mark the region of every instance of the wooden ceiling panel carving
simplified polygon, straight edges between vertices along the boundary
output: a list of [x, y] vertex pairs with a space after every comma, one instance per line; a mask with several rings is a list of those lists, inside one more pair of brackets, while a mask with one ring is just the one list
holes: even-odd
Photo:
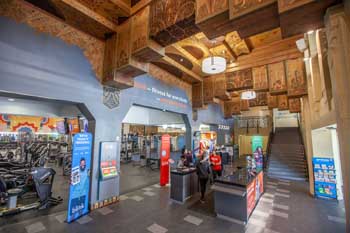
[[278, 0], [278, 3], [279, 13], [284, 13], [282, 12], [288, 11], [301, 6], [311, 2], [313, 2], [316, 0]]
[[249, 111], [249, 100], [242, 100], [241, 98], [240, 103], [240, 110], [243, 111]]
[[241, 1], [233, 0], [229, 0], [229, 6], [230, 18], [231, 20], [242, 16], [257, 10], [271, 4], [275, 2], [277, 2], [277, 0], [249, 0]]
[[151, 62], [155, 65], [179, 78], [182, 78], [183, 74], [183, 72], [179, 69], [163, 61], [157, 61], [155, 62]]
[[300, 113], [301, 111], [301, 102], [299, 98], [290, 98], [289, 101], [289, 111], [292, 113]]
[[195, 0], [154, 0], [151, 4], [150, 31], [150, 35], [152, 39], [153, 39], [161, 45], [166, 46], [176, 42], [182, 40], [199, 32], [199, 28], [195, 25]]
[[241, 105], [240, 100], [239, 98], [235, 98], [229, 101], [225, 101], [224, 104], [224, 117], [227, 118], [231, 118], [233, 114], [234, 115], [240, 115], [241, 113]]
[[203, 86], [204, 100], [204, 104], [214, 103], [214, 92], [215, 88], [214, 83], [214, 79], [210, 78], [204, 78], [203, 81]]
[[229, 5], [228, 2], [230, 0], [196, 0], [196, 22], [197, 24], [205, 20], [223, 12], [228, 10]]
[[209, 77], [212, 79], [214, 79], [214, 85], [215, 89], [214, 92], [214, 96], [222, 100], [230, 100], [231, 98], [231, 96], [229, 92], [227, 92], [226, 81], [226, 77], [224, 73], [216, 75]]
[[279, 108], [278, 107], [278, 96], [270, 95], [268, 92], [267, 97], [267, 104], [269, 109]]
[[280, 110], [288, 110], [289, 108], [288, 103], [288, 99], [287, 95], [279, 95], [277, 96], [278, 108]]
[[81, 31], [74, 28], [57, 18], [52, 17], [47, 13], [22, 0], [9, 0], [5, 1], [0, 1], [0, 15], [8, 17], [20, 23], [24, 23], [42, 33], [46, 33], [52, 36], [57, 37], [69, 44], [72, 44], [80, 47], [91, 64], [96, 75], [101, 81], [103, 74], [104, 42]]
[[266, 106], [268, 104], [267, 101], [267, 92], [259, 92], [261, 93], [256, 93], [256, 98], [251, 100], [249, 100], [249, 107], [264, 106]]
[[230, 73], [226, 73], [227, 89], [229, 91], [233, 91], [240, 90], [249, 89], [253, 87], [252, 70], [250, 69], [245, 69], [247, 70], [243, 70]]
[[282, 40], [281, 28], [277, 28], [272, 30], [258, 34], [254, 36], [248, 38], [247, 41], [251, 46], [252, 48], [253, 49], [270, 44], [277, 41]]
[[250, 52], [250, 50], [244, 40], [241, 39], [236, 30], [233, 32], [229, 33], [225, 36], [225, 40], [230, 47], [232, 49], [236, 56], [239, 56], [245, 54], [249, 54]]
[[197, 83], [194, 83], [192, 86], [192, 106], [194, 109], [198, 109], [203, 107], [203, 83], [201, 82]]
[[255, 67], [252, 69], [253, 79], [253, 89], [256, 91], [265, 91], [269, 90], [269, 86], [267, 70], [267, 66], [263, 65], [265, 66]]
[[307, 94], [307, 84], [305, 72], [304, 62], [302, 58], [298, 58], [300, 59], [287, 60], [286, 63], [287, 84], [288, 88], [288, 96], [291, 97], [299, 97]]
[[269, 84], [269, 88], [270, 94], [279, 94], [286, 93], [287, 91], [286, 75], [285, 72], [284, 62], [278, 62], [280, 63], [269, 64], [268, 66]]

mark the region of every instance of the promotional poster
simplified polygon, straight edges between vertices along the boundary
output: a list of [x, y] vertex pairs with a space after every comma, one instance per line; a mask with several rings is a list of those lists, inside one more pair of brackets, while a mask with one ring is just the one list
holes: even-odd
[[104, 180], [118, 176], [117, 163], [116, 159], [117, 157], [117, 142], [101, 142], [100, 163], [100, 165], [101, 179]]
[[89, 133], [80, 133], [74, 135], [73, 140], [72, 166], [71, 171], [71, 182], [69, 190], [69, 197], [67, 218], [67, 222], [69, 223], [88, 213], [89, 211], [88, 204], [89, 200], [90, 178], [91, 161], [92, 139], [92, 135]]
[[336, 177], [336, 173], [335, 169], [334, 160], [331, 158], [313, 158], [314, 173], [315, 185], [315, 193], [316, 197], [333, 199], [337, 199]]

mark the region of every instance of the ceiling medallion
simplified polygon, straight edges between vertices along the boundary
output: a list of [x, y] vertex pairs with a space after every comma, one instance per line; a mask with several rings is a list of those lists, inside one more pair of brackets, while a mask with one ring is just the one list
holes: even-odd
[[224, 72], [226, 69], [226, 59], [222, 57], [216, 56], [211, 56], [204, 59], [203, 58], [202, 65], [202, 71], [207, 74], [216, 74]]
[[245, 91], [241, 93], [241, 99], [244, 100], [248, 100], [255, 99], [256, 97], [256, 92], [254, 91]]

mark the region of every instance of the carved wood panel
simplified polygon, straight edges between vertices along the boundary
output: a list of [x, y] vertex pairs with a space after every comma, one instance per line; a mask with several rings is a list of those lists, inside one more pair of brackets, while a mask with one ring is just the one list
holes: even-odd
[[231, 118], [233, 114], [234, 115], [239, 115], [241, 114], [240, 109], [240, 100], [239, 98], [235, 98], [235, 99], [229, 101], [225, 101], [224, 104], [224, 114], [225, 118]]
[[279, 13], [284, 13], [282, 12], [288, 11], [301, 6], [302, 5], [315, 1], [316, 0], [278, 0], [278, 3]]
[[223, 100], [229, 100], [231, 97], [229, 93], [227, 91], [226, 78], [225, 74], [220, 74], [216, 75], [210, 77], [213, 79], [214, 79], [214, 96]]
[[31, 5], [23, 1], [15, 0], [9, 0], [7, 1], [0, 1], [0, 15], [11, 18], [17, 22], [25, 23], [39, 32], [48, 34], [61, 39], [67, 43], [76, 45], [82, 49], [85, 55], [91, 64], [94, 71], [97, 77], [102, 81], [103, 72], [104, 42], [76, 29], [56, 18], [52, 17], [45, 13], [44, 13]]
[[298, 59], [287, 60], [286, 63], [287, 82], [288, 90], [288, 96], [291, 97], [299, 97], [307, 94], [307, 84], [305, 72], [304, 62], [302, 58], [298, 58]]
[[199, 23], [205, 20], [223, 12], [228, 10], [229, 4], [228, 5], [228, 0], [196, 0], [196, 23]]
[[268, 92], [267, 97], [267, 104], [269, 109], [279, 108], [278, 107], [278, 96], [276, 96], [270, 95]]
[[119, 68], [129, 64], [129, 60], [131, 56], [130, 51], [130, 39], [131, 25], [130, 20], [129, 20], [120, 25], [119, 28], [117, 37], [117, 68]]
[[209, 77], [210, 78], [204, 78], [203, 80], [203, 84], [204, 100], [204, 104], [212, 103], [214, 98], [214, 81], [213, 79]]
[[267, 104], [267, 93], [265, 92], [259, 92], [261, 93], [256, 93], [256, 97], [255, 99], [249, 100], [249, 105], [250, 107], [261, 106], [266, 106]]
[[225, 40], [230, 47], [232, 49], [236, 56], [239, 56], [245, 54], [249, 54], [250, 52], [250, 51], [245, 41], [243, 40], [242, 40], [237, 31], [236, 31], [228, 33], [225, 37]]
[[253, 87], [252, 69], [246, 69], [244, 70], [242, 70], [229, 73], [226, 73], [227, 90], [232, 91], [238, 90], [249, 89]]
[[289, 108], [288, 103], [288, 99], [287, 95], [279, 95], [277, 96], [278, 108], [280, 110], [288, 110]]
[[300, 98], [290, 98], [289, 101], [289, 111], [292, 113], [300, 113], [301, 111], [301, 103]]
[[269, 90], [270, 94], [279, 94], [287, 92], [287, 87], [285, 69], [284, 62], [278, 62], [280, 63], [269, 64], [268, 66], [269, 86]]
[[253, 82], [253, 89], [256, 91], [266, 91], [269, 89], [268, 80], [267, 67], [265, 66], [258, 66], [260, 67], [256, 67], [252, 68]]
[[192, 86], [192, 107], [195, 109], [204, 107], [203, 106], [203, 83], [201, 82], [197, 83], [194, 83]]
[[143, 62], [148, 62], [155, 61], [163, 57], [165, 52], [163, 48], [158, 44], [149, 38], [150, 6], [147, 6], [141, 10], [131, 17], [131, 34], [130, 38], [131, 42], [131, 52], [133, 56]]
[[239, 17], [271, 4], [277, 1], [278, 0], [229, 0], [229, 6], [230, 18], [231, 20]]
[[240, 103], [240, 110], [243, 111], [249, 111], [249, 101], [247, 100], [242, 100], [241, 98]]
[[150, 37], [164, 47], [193, 35], [199, 32], [199, 28], [195, 25], [195, 0], [154, 0], [151, 4], [150, 32]]

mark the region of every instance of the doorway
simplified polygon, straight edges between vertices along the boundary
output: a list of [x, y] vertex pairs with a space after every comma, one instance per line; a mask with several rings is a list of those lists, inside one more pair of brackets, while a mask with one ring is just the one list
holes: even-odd
[[121, 162], [121, 177], [120, 186], [121, 194], [123, 194], [158, 183], [160, 178], [160, 152], [162, 135], [168, 134], [170, 137], [171, 166], [175, 166], [180, 158], [182, 151], [186, 146], [186, 135], [187, 127], [184, 119], [184, 115], [167, 111], [139, 106], [132, 106], [123, 120], [122, 125]]

